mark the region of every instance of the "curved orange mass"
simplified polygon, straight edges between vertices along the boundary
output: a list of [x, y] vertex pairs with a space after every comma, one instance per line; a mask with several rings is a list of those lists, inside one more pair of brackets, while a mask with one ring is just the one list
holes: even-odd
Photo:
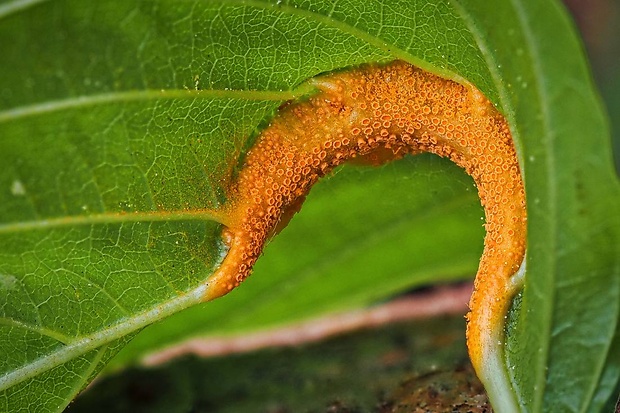
[[430, 152], [450, 159], [465, 169], [475, 180], [486, 217], [486, 233], [484, 249], [476, 279], [468, 316], [467, 342], [471, 358], [479, 376], [484, 368], [483, 358], [488, 349], [498, 347], [497, 339], [502, 337], [503, 320], [515, 291], [511, 278], [519, 269], [525, 255], [526, 223], [525, 196], [517, 158], [507, 123], [484, 96], [472, 86], [465, 86], [436, 76], [403, 62], [395, 62], [385, 66], [369, 66], [317, 78], [313, 82], [320, 92], [305, 101], [285, 106], [262, 133], [249, 153], [231, 192], [232, 202], [228, 211], [231, 223], [227, 230], [230, 249], [220, 268], [209, 281], [209, 299], [225, 294], [246, 278], [269, 237], [297, 211], [313, 184], [339, 164], [357, 158], [378, 163], [415, 153]]

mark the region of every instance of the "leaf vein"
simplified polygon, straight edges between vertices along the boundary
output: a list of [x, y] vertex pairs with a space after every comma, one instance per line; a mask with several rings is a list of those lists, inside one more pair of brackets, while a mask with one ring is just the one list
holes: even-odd
[[73, 216], [44, 219], [29, 221], [0, 224], [0, 234], [21, 232], [37, 230], [43, 230], [62, 227], [135, 222], [184, 221], [182, 220], [199, 221], [213, 221], [221, 224], [226, 225], [228, 220], [224, 213], [219, 211], [203, 210], [195, 210], [193, 211], [159, 211], [136, 213], [125, 213], [121, 212], [113, 213], [107, 213], [79, 216], [77, 215]]
[[0, 325], [19, 328], [34, 332], [53, 339], [58, 341], [64, 344], [69, 344], [72, 340], [71, 338], [54, 330], [30, 323], [19, 321], [9, 317], [0, 317]]
[[31, 104], [0, 111], [0, 123], [13, 121], [19, 119], [70, 109], [79, 108], [112, 103], [140, 101], [158, 99], [234, 99], [258, 101], [283, 101], [295, 99], [311, 91], [311, 87], [303, 84], [301, 87], [290, 90], [277, 91], [259, 90], [232, 90], [228, 89], [190, 90], [171, 89], [163, 90], [136, 90], [72, 97], [53, 101]]

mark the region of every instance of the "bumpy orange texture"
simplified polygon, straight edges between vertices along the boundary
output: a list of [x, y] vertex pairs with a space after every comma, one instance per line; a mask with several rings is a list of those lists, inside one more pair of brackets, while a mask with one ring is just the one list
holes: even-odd
[[356, 158], [379, 162], [421, 152], [431, 152], [450, 159], [465, 169], [475, 180], [486, 216], [484, 249], [476, 279], [468, 316], [468, 346], [474, 366], [478, 371], [489, 328], [500, 328], [513, 294], [510, 285], [511, 278], [519, 268], [525, 253], [526, 224], [525, 197], [518, 162], [507, 123], [483, 95], [472, 86], [467, 86], [435, 76], [403, 62], [394, 62], [385, 66], [374, 65], [320, 77], [313, 81], [319, 92], [304, 102], [292, 103], [282, 108], [251, 149], [231, 191], [232, 202], [228, 212], [230, 224], [225, 233], [230, 249], [220, 268], [209, 281], [209, 299], [225, 294], [246, 278], [268, 239], [300, 206], [313, 184], [339, 164]]

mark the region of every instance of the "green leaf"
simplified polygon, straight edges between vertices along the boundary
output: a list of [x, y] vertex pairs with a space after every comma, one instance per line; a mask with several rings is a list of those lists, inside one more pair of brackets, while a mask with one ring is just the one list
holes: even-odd
[[246, 330], [372, 302], [416, 285], [463, 277], [474, 273], [482, 239], [479, 209], [471, 181], [445, 162], [432, 157], [407, 159], [380, 169], [345, 167], [313, 190], [303, 211], [269, 246], [250, 280], [226, 298], [178, 312], [201, 301], [205, 282], [226, 253], [216, 212], [226, 204], [226, 190], [243, 155], [260, 129], [282, 102], [308, 93], [303, 81], [320, 73], [366, 62], [402, 59], [454, 79], [467, 79], [477, 85], [507, 116], [523, 164], [529, 213], [528, 266], [525, 290], [510, 317], [507, 361], [523, 411], [598, 411], [618, 380], [617, 339], [611, 348], [620, 313], [620, 188], [611, 167], [607, 127], [577, 40], [565, 14], [556, 3], [519, 0], [497, 3], [478, 1], [325, 2], [317, 1], [199, 1], [101, 2], [21, 0], [0, 2], [0, 186], [0, 349], [0, 411], [25, 411], [34, 404], [44, 411], [61, 410], [138, 330], [173, 313], [179, 313], [139, 334], [114, 365], [123, 366], [146, 352], [193, 335]]

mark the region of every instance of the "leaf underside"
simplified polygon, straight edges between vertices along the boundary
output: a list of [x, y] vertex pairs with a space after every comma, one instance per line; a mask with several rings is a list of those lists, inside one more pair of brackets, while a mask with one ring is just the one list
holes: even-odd
[[620, 190], [611, 166], [608, 131], [577, 40], [568, 19], [556, 3], [514, 0], [498, 4], [481, 1], [322, 2], [212, 1], [93, 2], [0, 1], [0, 230], [0, 355], [0, 411], [61, 410], [140, 329], [171, 314], [176, 315], [141, 332], [112, 363], [119, 368], [152, 350], [194, 335], [243, 331], [377, 301], [413, 286], [468, 277], [474, 274], [482, 243], [481, 212], [471, 180], [449, 163], [431, 156], [408, 158], [377, 169], [346, 166], [315, 187], [301, 213], [268, 247], [248, 283], [224, 299], [182, 310], [200, 302], [204, 283], [226, 253], [215, 213], [227, 203], [226, 193], [245, 151], [281, 103], [308, 93], [303, 81], [318, 74], [366, 62], [402, 59], [452, 79], [469, 79], [494, 102], [510, 122], [526, 182], [529, 226], [527, 283], [508, 325], [507, 361], [523, 411], [597, 411], [609, 397], [619, 375], [617, 329], [620, 310]]

